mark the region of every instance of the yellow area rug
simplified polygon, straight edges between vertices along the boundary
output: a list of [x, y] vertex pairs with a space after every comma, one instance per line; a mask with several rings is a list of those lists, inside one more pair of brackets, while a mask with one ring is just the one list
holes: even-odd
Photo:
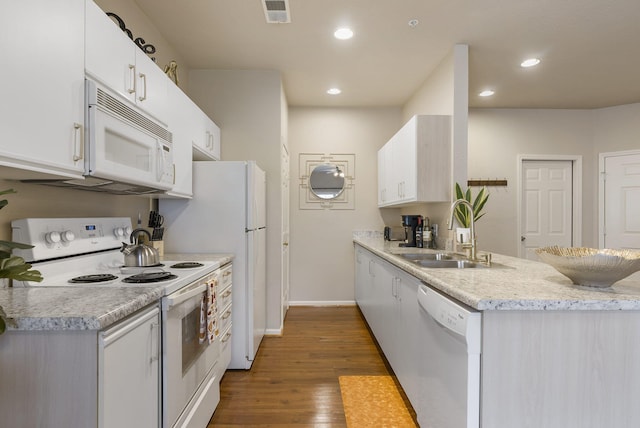
[[395, 428], [416, 427], [414, 422], [391, 376], [340, 376], [339, 381], [347, 425], [350, 428], [377, 427], [375, 428], [391, 427]]

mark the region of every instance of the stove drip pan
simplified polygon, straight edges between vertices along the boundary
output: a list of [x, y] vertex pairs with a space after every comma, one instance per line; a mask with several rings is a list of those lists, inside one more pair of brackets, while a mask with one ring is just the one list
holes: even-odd
[[116, 280], [118, 277], [114, 275], [110, 274], [91, 274], [89, 275], [85, 275], [72, 278], [68, 282], [76, 284], [89, 284], [102, 283]]
[[194, 262], [188, 261], [190, 262], [181, 262], [171, 265], [170, 268], [179, 269], [189, 269], [202, 267], [205, 265], [203, 264], [198, 262]]
[[142, 273], [130, 276], [123, 279], [123, 282], [128, 283], [151, 283], [165, 281], [175, 279], [177, 278], [177, 276], [165, 271], [155, 272]]

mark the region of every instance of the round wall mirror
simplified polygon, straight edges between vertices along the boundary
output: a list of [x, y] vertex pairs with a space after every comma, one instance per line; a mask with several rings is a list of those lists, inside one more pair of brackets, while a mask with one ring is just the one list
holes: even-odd
[[322, 199], [332, 199], [337, 197], [343, 192], [345, 182], [344, 173], [337, 165], [331, 164], [322, 164], [316, 166], [311, 173], [309, 181], [310, 188], [313, 194]]

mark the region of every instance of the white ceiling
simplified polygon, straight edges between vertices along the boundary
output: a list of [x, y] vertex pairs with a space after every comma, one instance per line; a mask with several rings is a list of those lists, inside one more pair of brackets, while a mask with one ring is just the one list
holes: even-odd
[[[398, 106], [404, 104], [455, 44], [467, 44], [469, 48], [469, 102], [471, 107], [592, 108], [640, 102], [640, 0], [289, 0], [292, 23], [267, 25], [260, 0], [135, 0], [168, 40], [183, 56], [189, 68], [258, 69], [280, 69], [289, 105], [297, 106]], [[333, 39], [332, 32], [340, 26], [350, 26], [356, 33], [349, 42]], [[534, 69], [521, 69], [518, 63], [530, 56], [539, 57], [543, 62]], [[344, 90], [340, 96], [329, 96], [324, 92], [334, 85]], [[496, 94], [488, 99], [476, 95], [485, 88], [495, 89]], [[414, 29], [407, 24], [412, 18], [420, 21]]]

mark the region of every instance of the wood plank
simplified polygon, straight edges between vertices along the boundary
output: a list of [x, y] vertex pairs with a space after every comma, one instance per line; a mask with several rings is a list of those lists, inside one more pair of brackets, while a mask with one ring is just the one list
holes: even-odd
[[[244, 426], [269, 427], [346, 427], [346, 423], [338, 376], [359, 375], [393, 375], [370, 333], [358, 307], [293, 307], [287, 313], [282, 336], [264, 338], [251, 370], [228, 370], [221, 381], [221, 400], [208, 426], [220, 428]], [[415, 420], [413, 409], [408, 405], [409, 410]]]

